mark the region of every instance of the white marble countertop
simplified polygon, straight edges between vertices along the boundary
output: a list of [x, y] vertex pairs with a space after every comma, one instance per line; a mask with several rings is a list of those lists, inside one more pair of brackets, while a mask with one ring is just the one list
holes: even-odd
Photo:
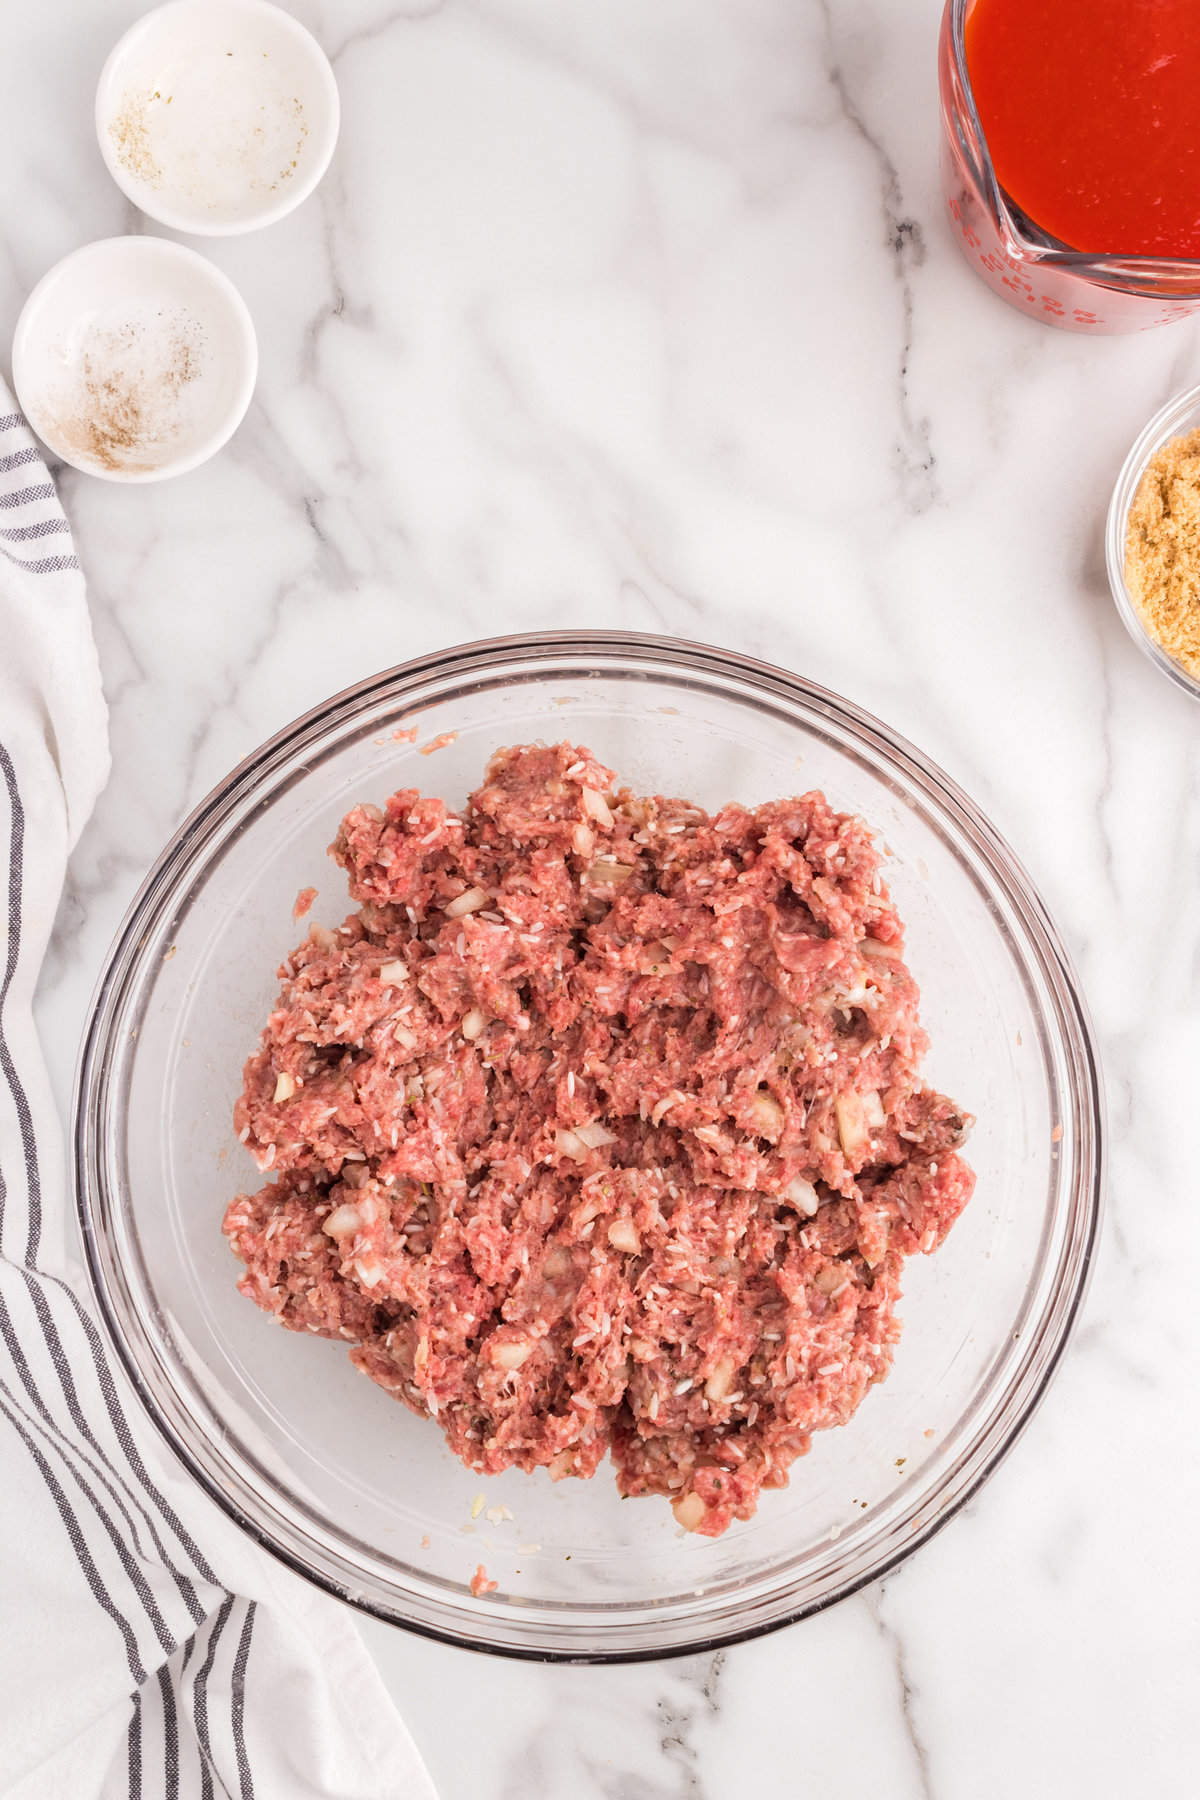
[[[703, 638], [789, 665], [855, 698], [923, 746], [982, 803], [1034, 874], [1080, 965], [1106, 1063], [1112, 1127], [1109, 1213], [1098, 1270], [1073, 1347], [1035, 1423], [979, 1498], [900, 1573], [821, 1618], [712, 1658], [607, 1670], [543, 1669], [468, 1656], [374, 1625], [367, 1634], [446, 1800], [711, 1800], [752, 1791], [840, 1800], [1053, 1800], [1196, 1793], [1197, 1578], [1182, 1523], [1200, 1509], [1195, 1129], [1200, 1050], [1200, 712], [1142, 659], [1117, 622], [1104, 579], [1100, 524], [1120, 458], [1151, 409], [1200, 374], [1200, 325], [1123, 339], [1073, 339], [1018, 316], [988, 294], [958, 259], [939, 210], [934, 49], [939, 0], [739, 0], [739, 5], [517, 0], [296, 0], [333, 55], [344, 103], [343, 142], [320, 194], [265, 234], [203, 246], [243, 290], [261, 334], [259, 395], [231, 448], [203, 471], [160, 487], [121, 489], [66, 472], [62, 486], [86, 570], [112, 714], [114, 775], [72, 867], [40, 1015], [63, 1106], [91, 980], [134, 886], [185, 810], [268, 732], [338, 687], [411, 654], [498, 631], [602, 623]], [[87, 239], [143, 227], [103, 172], [89, 118], [97, 69], [137, 0], [63, 0], [10, 18], [0, 79], [0, 343], [7, 343], [23, 295], [51, 262]]]

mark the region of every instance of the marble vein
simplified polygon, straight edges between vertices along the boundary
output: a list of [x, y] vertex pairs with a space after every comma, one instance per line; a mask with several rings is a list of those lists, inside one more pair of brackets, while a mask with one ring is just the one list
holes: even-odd
[[886, 247], [892, 258], [894, 279], [900, 293], [901, 325], [898, 364], [898, 391], [900, 434], [895, 453], [903, 505], [914, 514], [923, 512], [940, 498], [936, 458], [932, 447], [930, 418], [915, 415], [909, 385], [915, 314], [912, 276], [926, 261], [926, 244], [921, 222], [906, 212], [899, 172], [877, 131], [870, 126], [852, 95], [846, 72], [837, 54], [832, 0], [820, 0], [827, 60], [827, 75], [843, 118], [868, 149], [878, 168]]
[[903, 1727], [916, 1766], [921, 1800], [937, 1800], [930, 1767], [930, 1754], [917, 1720], [918, 1695], [912, 1681], [904, 1639], [898, 1626], [890, 1617], [890, 1584], [884, 1581], [868, 1594], [867, 1605], [892, 1660]]

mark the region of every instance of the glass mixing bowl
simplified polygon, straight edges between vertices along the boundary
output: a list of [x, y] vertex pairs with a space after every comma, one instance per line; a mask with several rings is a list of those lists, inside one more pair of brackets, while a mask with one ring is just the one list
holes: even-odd
[[[978, 810], [924, 757], [859, 709], [798, 677], [717, 649], [631, 634], [566, 633], [495, 640], [428, 657], [371, 678], [287, 727], [239, 766], [179, 829], [135, 898], [101, 980], [82, 1051], [75, 1122], [76, 1192], [95, 1295], [129, 1374], [154, 1422], [197, 1480], [240, 1525], [302, 1574], [374, 1615], [467, 1647], [541, 1658], [603, 1660], [662, 1655], [725, 1644], [816, 1612], [897, 1565], [974, 1493], [1026, 1423], [1057, 1363], [1082, 1297], [1099, 1219], [1102, 1096], [1084, 1008], [1067, 956], [1028, 878]], [[752, 804], [812, 787], [868, 819], [881, 838], [932, 1045], [926, 1074], [978, 1117], [967, 1152], [978, 1173], [977, 1194], [938, 1255], [909, 1262], [896, 1366], [846, 1427], [819, 1435], [784, 1491], [764, 1494], [756, 1517], [714, 1541], [680, 1532], [663, 1500], [620, 1500], [606, 1467], [590, 1483], [511, 1473], [484, 1481], [450, 1456], [434, 1423], [413, 1416], [356, 1372], [338, 1345], [286, 1332], [236, 1292], [237, 1266], [219, 1228], [229, 1198], [261, 1183], [230, 1122], [242, 1065], [277, 994], [276, 966], [301, 934], [291, 914], [298, 889], [319, 886], [313, 919], [336, 925], [349, 909], [343, 879], [324, 852], [348, 806], [413, 784], [460, 804], [498, 745], [567, 737], [587, 745], [638, 790]], [[474, 1598], [467, 1584], [480, 1561], [499, 1588]], [[441, 733], [454, 736], [432, 755], [419, 752]], [[417, 745], [393, 735], [415, 725]]]

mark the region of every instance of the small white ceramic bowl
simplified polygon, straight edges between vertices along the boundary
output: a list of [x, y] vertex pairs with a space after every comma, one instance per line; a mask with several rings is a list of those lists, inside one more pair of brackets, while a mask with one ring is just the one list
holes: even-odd
[[81, 471], [114, 481], [149, 482], [194, 469], [227, 442], [246, 412], [257, 375], [257, 340], [246, 305], [228, 278], [198, 252], [166, 240], [132, 236], [96, 241], [63, 258], [36, 285], [19, 317], [12, 353], [14, 386], [21, 406], [34, 430], [55, 454]]
[[310, 194], [326, 171], [337, 139], [340, 113], [338, 90], [329, 61], [311, 34], [286, 12], [264, 0], [173, 0], [143, 16], [116, 45], [102, 71], [96, 98], [96, 129], [105, 163], [121, 189], [142, 211], [171, 228], [197, 235], [238, 235], [280, 219]]

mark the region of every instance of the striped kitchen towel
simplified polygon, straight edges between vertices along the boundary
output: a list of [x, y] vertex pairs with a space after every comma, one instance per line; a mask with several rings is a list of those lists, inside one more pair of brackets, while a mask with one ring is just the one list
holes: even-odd
[[194, 1486], [149, 1430], [93, 1318], [75, 1254], [61, 1135], [32, 1025], [31, 1003], [67, 860], [107, 774], [106, 719], [81, 570], [41, 452], [0, 381], [0, 1795], [6, 1800], [192, 1800], [326, 1800], [433, 1800], [433, 1788], [347, 1612], [255, 1548]]

